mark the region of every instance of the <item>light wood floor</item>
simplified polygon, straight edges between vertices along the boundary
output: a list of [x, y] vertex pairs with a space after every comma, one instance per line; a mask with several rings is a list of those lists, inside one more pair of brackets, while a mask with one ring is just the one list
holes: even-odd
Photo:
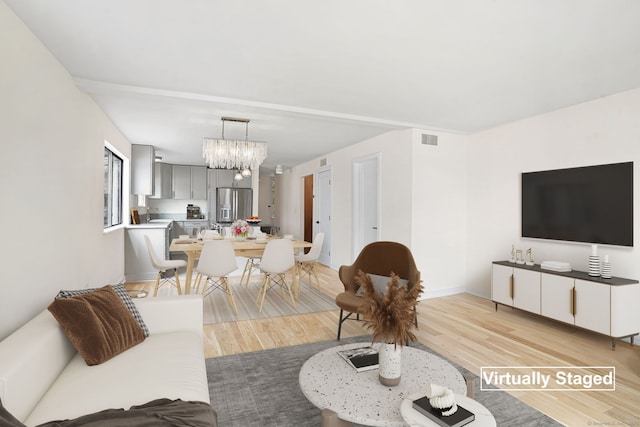
[[[640, 425], [640, 347], [620, 342], [612, 352], [609, 338], [572, 327], [524, 312], [500, 306], [496, 313], [493, 302], [468, 294], [450, 296], [420, 301], [418, 306], [419, 324], [417, 335], [420, 342], [479, 376], [482, 366], [616, 366], [616, 391], [610, 392], [551, 392], [531, 391], [510, 393], [567, 426], [607, 425]], [[257, 320], [252, 320], [208, 325], [204, 325], [206, 358], [335, 339], [337, 330], [338, 310], [334, 311]], [[318, 269], [322, 288], [331, 297], [343, 290], [335, 271], [320, 265]], [[343, 337], [357, 336], [369, 333], [357, 321], [347, 321], [343, 327]], [[130, 289], [150, 289], [150, 283], [127, 284]]]

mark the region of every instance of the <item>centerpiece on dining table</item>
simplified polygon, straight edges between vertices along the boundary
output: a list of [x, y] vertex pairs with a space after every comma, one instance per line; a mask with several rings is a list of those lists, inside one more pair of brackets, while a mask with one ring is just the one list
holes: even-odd
[[231, 228], [230, 226], [232, 236], [236, 239], [243, 240], [247, 238], [249, 233], [250, 227], [247, 221], [242, 219], [238, 219], [232, 223]]

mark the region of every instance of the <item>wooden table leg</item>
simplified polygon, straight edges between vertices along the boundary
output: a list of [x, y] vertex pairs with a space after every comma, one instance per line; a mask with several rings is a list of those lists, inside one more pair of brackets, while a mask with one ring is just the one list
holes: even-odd
[[185, 283], [185, 294], [190, 294], [191, 282], [193, 271], [193, 269], [195, 261], [196, 253], [191, 251], [187, 251], [189, 252], [186, 252], [187, 256], [187, 265]]
[[350, 427], [354, 425], [350, 422], [340, 419], [334, 411], [328, 409], [324, 409], [321, 413], [321, 427]]

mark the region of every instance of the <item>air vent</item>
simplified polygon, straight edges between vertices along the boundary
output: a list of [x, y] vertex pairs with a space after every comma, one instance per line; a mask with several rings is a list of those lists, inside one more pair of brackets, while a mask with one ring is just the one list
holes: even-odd
[[320, 166], [323, 167], [327, 165], [327, 158], [324, 158], [320, 160]]
[[424, 145], [428, 145], [437, 146], [438, 144], [438, 138], [436, 135], [422, 134], [422, 144]]

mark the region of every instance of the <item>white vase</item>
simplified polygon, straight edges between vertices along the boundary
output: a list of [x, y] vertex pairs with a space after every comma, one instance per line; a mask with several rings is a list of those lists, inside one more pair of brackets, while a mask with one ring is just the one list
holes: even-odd
[[381, 343], [379, 347], [379, 381], [386, 386], [394, 386], [400, 383], [401, 377], [401, 364], [402, 346], [393, 344]]

